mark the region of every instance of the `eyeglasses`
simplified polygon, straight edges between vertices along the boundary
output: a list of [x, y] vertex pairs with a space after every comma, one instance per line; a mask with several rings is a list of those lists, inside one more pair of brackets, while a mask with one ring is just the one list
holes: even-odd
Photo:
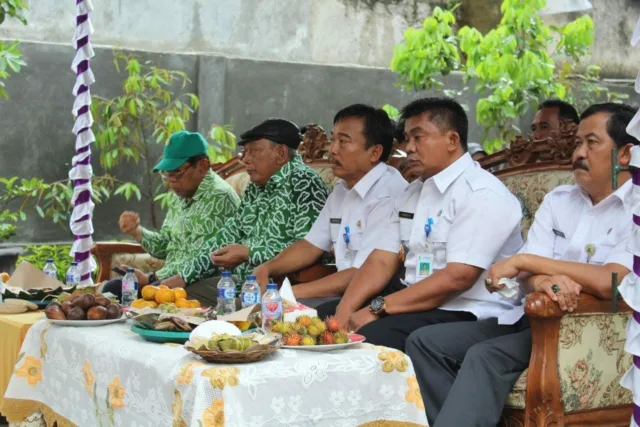
[[188, 166], [182, 169], [177, 171], [167, 172], [160, 172], [161, 177], [165, 180], [171, 180], [176, 181], [182, 177], [192, 166], [195, 166], [193, 164], [189, 164]]

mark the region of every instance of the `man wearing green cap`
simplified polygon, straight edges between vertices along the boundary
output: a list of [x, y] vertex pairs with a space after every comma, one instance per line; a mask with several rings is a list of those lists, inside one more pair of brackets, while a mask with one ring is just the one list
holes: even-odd
[[[140, 289], [147, 284], [159, 282], [170, 287], [187, 287], [188, 294], [198, 286], [190, 286], [199, 277], [203, 267], [198, 265], [198, 255], [209, 249], [211, 240], [222, 227], [226, 219], [234, 213], [240, 202], [239, 197], [230, 185], [211, 170], [207, 152], [208, 144], [200, 134], [183, 131], [173, 134], [164, 149], [164, 156], [152, 171], [161, 173], [173, 193], [168, 202], [169, 211], [159, 232], [151, 231], [140, 226], [139, 214], [132, 212], [125, 212], [120, 216], [119, 224], [122, 231], [136, 239], [148, 253], [157, 258], [166, 260], [163, 268], [156, 272], [148, 275], [140, 271], [136, 271]], [[104, 290], [120, 296], [121, 290], [120, 282], [113, 281], [105, 286]]]
[[312, 169], [304, 164], [297, 152], [301, 139], [298, 125], [283, 119], [269, 119], [241, 135], [239, 143], [243, 148], [242, 159], [251, 181], [246, 190], [240, 207], [216, 235], [210, 250], [202, 256], [202, 264], [210, 255], [209, 268], [232, 269], [241, 281], [259, 265], [271, 259], [287, 247], [307, 234], [321, 211], [328, 196], [328, 188], [320, 176]]

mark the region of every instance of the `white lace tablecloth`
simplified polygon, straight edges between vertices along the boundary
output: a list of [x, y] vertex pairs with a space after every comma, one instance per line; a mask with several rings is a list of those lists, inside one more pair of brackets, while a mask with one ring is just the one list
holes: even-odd
[[[59, 425], [71, 423], [80, 426], [270, 426], [357, 426], [382, 420], [401, 422], [394, 425], [427, 425], [424, 408], [411, 362], [402, 352], [364, 344], [348, 349], [321, 353], [298, 350], [280, 350], [262, 362], [236, 365], [209, 364], [177, 345], [145, 342], [131, 331], [128, 323], [92, 328], [59, 327], [43, 319], [30, 328], [5, 396], [2, 412], [26, 417], [36, 412], [57, 419]], [[393, 423], [375, 423], [379, 426]]]

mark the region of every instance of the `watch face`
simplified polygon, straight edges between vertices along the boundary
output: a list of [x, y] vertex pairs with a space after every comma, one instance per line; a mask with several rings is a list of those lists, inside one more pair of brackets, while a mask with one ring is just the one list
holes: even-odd
[[371, 301], [371, 310], [375, 312], [377, 312], [383, 308], [384, 304], [384, 300], [382, 297], [378, 297]]

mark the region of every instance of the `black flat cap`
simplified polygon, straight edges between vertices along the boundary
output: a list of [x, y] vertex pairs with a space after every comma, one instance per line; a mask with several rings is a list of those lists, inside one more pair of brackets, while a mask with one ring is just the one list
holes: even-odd
[[261, 139], [267, 139], [276, 143], [282, 144], [293, 149], [297, 149], [301, 142], [302, 136], [299, 128], [296, 124], [284, 119], [272, 118], [265, 121], [240, 135], [239, 145], [243, 145], [247, 143]]

